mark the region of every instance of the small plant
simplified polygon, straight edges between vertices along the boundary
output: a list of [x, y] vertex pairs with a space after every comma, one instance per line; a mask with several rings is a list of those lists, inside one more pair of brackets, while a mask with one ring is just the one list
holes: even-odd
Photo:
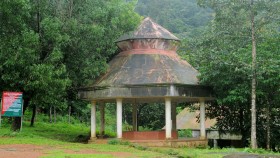
[[194, 148], [200, 149], [204, 149], [208, 148], [204, 145], [199, 144], [199, 145]]
[[135, 144], [131, 144], [128, 146], [135, 148], [139, 150], [147, 150], [148, 148], [149, 147], [142, 146]]
[[109, 139], [108, 144], [112, 145], [116, 145], [120, 144], [120, 141], [116, 139], [111, 139], [113, 140], [110, 140]]
[[179, 152], [175, 151], [172, 149], [171, 149], [167, 151], [167, 154], [173, 156], [175, 156], [179, 154]]
[[270, 152], [262, 148], [254, 149], [248, 148], [244, 148], [243, 152], [252, 153], [256, 153], [261, 154], [268, 153]]
[[108, 143], [108, 144], [115, 145], [130, 145], [130, 142], [126, 141], [122, 141], [117, 139], [111, 139], [113, 140], [109, 140]]
[[4, 134], [2, 135], [4, 136], [11, 137], [15, 137], [20, 133], [16, 131], [17, 132], [12, 132], [11, 130], [11, 132]]
[[149, 148], [147, 147], [138, 145], [138, 146], [135, 147], [136, 149], [141, 150], [147, 150]]
[[85, 135], [79, 135], [75, 138], [74, 142], [87, 142], [89, 140], [89, 136]]
[[182, 129], [184, 130], [179, 130], [178, 132], [178, 136], [181, 137], [188, 138], [192, 137], [192, 130], [188, 129]]
[[112, 138], [116, 137], [116, 132], [115, 132], [111, 130], [106, 130], [105, 133], [105, 137]]
[[120, 145], [130, 145], [130, 142], [128, 141], [120, 141]]

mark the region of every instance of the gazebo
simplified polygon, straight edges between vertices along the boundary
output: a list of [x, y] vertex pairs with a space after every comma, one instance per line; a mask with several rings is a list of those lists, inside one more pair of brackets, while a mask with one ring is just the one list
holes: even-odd
[[[189, 63], [181, 59], [176, 52], [180, 42], [178, 38], [149, 18], [145, 18], [136, 30], [128, 33], [120, 37], [116, 42], [121, 52], [114, 57], [109, 63], [109, 67], [106, 73], [102, 75], [91, 85], [81, 88], [79, 92], [79, 98], [86, 100], [91, 101], [92, 105], [91, 110], [91, 136], [90, 140], [96, 140], [96, 106], [100, 106], [101, 121], [100, 135], [104, 134], [104, 103], [116, 103], [117, 138], [133, 140], [138, 139], [149, 139], [153, 140], [161, 139], [168, 140], [177, 139], [176, 124], [176, 104], [183, 102], [200, 102], [200, 139], [205, 140], [205, 101], [213, 99], [207, 86], [199, 85], [198, 75], [198, 71], [193, 68]], [[141, 131], [137, 131], [136, 125], [137, 123], [137, 103], [165, 103], [165, 127], [164, 133], [155, 133], [145, 137], [145, 134], [139, 137], [136, 135], [141, 135]], [[133, 132], [122, 132], [122, 108], [124, 103], [129, 104], [133, 107]]]

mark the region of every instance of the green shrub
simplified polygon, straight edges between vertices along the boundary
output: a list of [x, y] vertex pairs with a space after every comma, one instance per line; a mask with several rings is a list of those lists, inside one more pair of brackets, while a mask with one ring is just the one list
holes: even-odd
[[194, 148], [201, 149], [206, 149], [207, 147], [207, 146], [199, 144], [200, 145], [198, 145]]
[[192, 136], [192, 130], [190, 129], [183, 129], [178, 131], [178, 136], [180, 137], [184, 137], [191, 138]]
[[115, 145], [130, 145], [130, 142], [126, 141], [124, 141], [116, 139], [111, 139], [113, 140], [109, 140], [108, 143], [108, 144]]
[[244, 148], [243, 152], [250, 153], [254, 153], [261, 154], [270, 153], [270, 151], [268, 151], [262, 148], [254, 149], [248, 148]]
[[111, 139], [113, 140], [109, 140], [108, 143], [108, 144], [115, 145], [119, 145], [120, 144], [120, 140], [116, 139]]
[[134, 147], [137, 149], [140, 150], [147, 150], [149, 148], [147, 147], [138, 145]]
[[167, 154], [173, 156], [175, 156], [179, 154], [180, 153], [172, 149], [171, 149], [167, 151]]
[[120, 144], [123, 145], [130, 145], [130, 142], [128, 141], [120, 141]]
[[143, 146], [136, 144], [131, 144], [128, 146], [135, 148], [139, 150], [148, 150], [148, 147]]
[[115, 138], [116, 136], [116, 132], [109, 130], [105, 130], [105, 136], [107, 136], [109, 138]]

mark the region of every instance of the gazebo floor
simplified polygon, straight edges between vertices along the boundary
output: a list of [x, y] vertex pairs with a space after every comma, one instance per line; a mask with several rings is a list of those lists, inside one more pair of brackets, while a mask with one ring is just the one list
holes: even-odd
[[[208, 141], [207, 139], [201, 140], [203, 139], [195, 138], [188, 138], [186, 139], [179, 139], [161, 140], [128, 140], [122, 139], [122, 141], [127, 141], [131, 143], [131, 144], [135, 144], [143, 146], [152, 147], [203, 147], [207, 147]], [[89, 143], [103, 144], [107, 144], [108, 142], [109, 141], [114, 139], [97, 139], [93, 141], [89, 141]]]
[[190, 138], [188, 139], [179, 139], [161, 140], [127, 140], [131, 143], [134, 144], [138, 144], [143, 146], [154, 147], [206, 147], [208, 143], [208, 141], [207, 139], [203, 140], [196, 138]]

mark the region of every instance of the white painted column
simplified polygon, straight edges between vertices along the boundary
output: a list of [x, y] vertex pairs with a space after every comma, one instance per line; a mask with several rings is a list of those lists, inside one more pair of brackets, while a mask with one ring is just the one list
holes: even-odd
[[200, 139], [205, 139], [206, 137], [205, 122], [205, 103], [204, 99], [200, 99], [199, 102], [200, 100]]
[[122, 100], [123, 99], [120, 98], [116, 99], [117, 103], [117, 138], [121, 139], [122, 137]]
[[96, 101], [92, 101], [91, 104], [91, 136], [90, 140], [95, 140], [96, 138]]
[[101, 102], [103, 103], [100, 103], [100, 137], [103, 138], [105, 133], [105, 103]]
[[133, 107], [133, 111], [132, 115], [133, 121], [133, 131], [137, 131], [137, 106], [134, 102]]
[[171, 131], [172, 127], [171, 122], [171, 98], [165, 98], [165, 119], [166, 127], [165, 125], [166, 129], [165, 129], [166, 131], [166, 139], [171, 139]]

